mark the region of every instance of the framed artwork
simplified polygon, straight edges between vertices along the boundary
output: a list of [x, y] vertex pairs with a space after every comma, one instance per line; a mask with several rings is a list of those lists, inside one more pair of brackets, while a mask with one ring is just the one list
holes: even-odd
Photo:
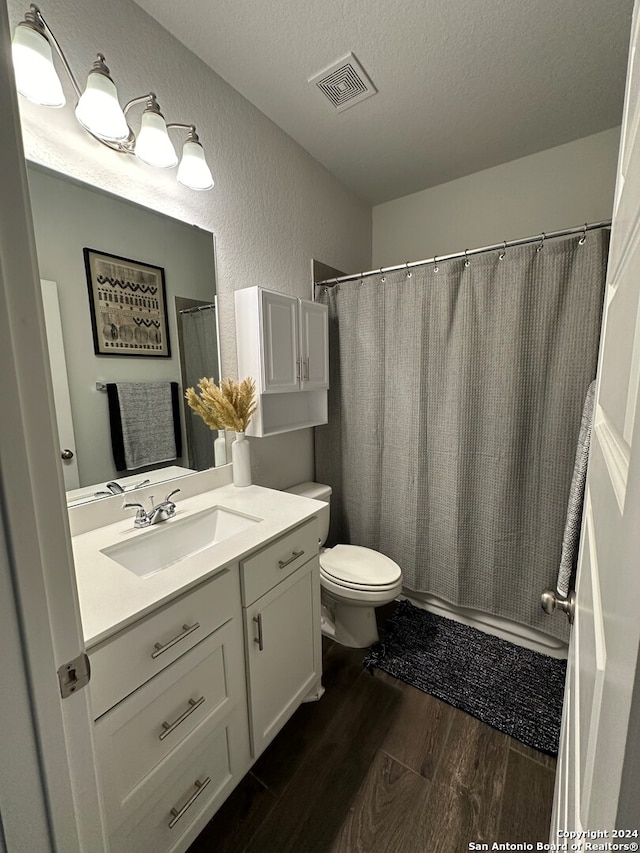
[[163, 268], [87, 248], [83, 248], [84, 253], [95, 353], [99, 355], [158, 357], [171, 357], [167, 318], [165, 277]]

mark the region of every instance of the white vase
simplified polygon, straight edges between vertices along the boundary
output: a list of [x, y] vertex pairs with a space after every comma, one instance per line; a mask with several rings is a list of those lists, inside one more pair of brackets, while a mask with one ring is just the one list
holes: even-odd
[[236, 437], [232, 444], [233, 482], [236, 487], [243, 487], [251, 485], [250, 445], [246, 437], [244, 432], [236, 432]]
[[214, 467], [224, 466], [227, 462], [226, 451], [226, 439], [224, 430], [217, 430], [217, 437], [214, 442]]

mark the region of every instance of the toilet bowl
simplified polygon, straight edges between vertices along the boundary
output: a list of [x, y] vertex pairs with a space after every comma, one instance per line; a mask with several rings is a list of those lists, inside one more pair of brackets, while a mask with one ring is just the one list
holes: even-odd
[[[375, 608], [392, 602], [402, 591], [402, 575], [400, 567], [392, 560], [379, 552], [360, 546], [339, 544], [331, 548], [320, 548], [320, 575], [322, 610], [322, 632], [344, 646], [359, 648], [367, 647], [379, 639], [375, 615]], [[286, 491], [326, 503], [326, 511], [319, 512], [320, 536], [320, 546], [324, 545], [328, 534], [329, 524], [331, 487], [322, 484], [308, 482], [292, 487]]]

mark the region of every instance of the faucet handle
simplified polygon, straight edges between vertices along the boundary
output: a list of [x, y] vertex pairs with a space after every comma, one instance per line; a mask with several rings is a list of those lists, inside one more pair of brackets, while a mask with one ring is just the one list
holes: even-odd
[[132, 508], [136, 508], [136, 513], [134, 523], [134, 527], [146, 527], [149, 523], [149, 517], [142, 503], [136, 502], [127, 502], [125, 499], [122, 506], [123, 509]]
[[130, 486], [127, 490], [134, 490], [142, 487], [149, 484], [151, 482], [149, 478], [142, 480]]
[[136, 502], [128, 502], [124, 499], [122, 506], [123, 509], [130, 508], [136, 508], [136, 507], [141, 509], [144, 510], [144, 507], [142, 503]]
[[146, 517], [147, 513], [143, 504], [138, 502], [128, 502], [124, 499], [122, 506], [123, 509], [132, 508], [137, 508], [136, 517], [136, 521]]
[[165, 502], [169, 502], [173, 496], [174, 495], [181, 491], [181, 489], [179, 488], [172, 491], [166, 496], [165, 501]]

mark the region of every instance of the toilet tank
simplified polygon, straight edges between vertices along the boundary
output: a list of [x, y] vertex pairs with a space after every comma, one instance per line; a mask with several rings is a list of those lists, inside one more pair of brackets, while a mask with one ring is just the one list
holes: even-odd
[[293, 486], [286, 490], [288, 492], [327, 503], [325, 509], [318, 512], [320, 544], [321, 546], [325, 544], [327, 537], [329, 528], [330, 510], [329, 504], [332, 491], [330, 486], [309, 481]]

